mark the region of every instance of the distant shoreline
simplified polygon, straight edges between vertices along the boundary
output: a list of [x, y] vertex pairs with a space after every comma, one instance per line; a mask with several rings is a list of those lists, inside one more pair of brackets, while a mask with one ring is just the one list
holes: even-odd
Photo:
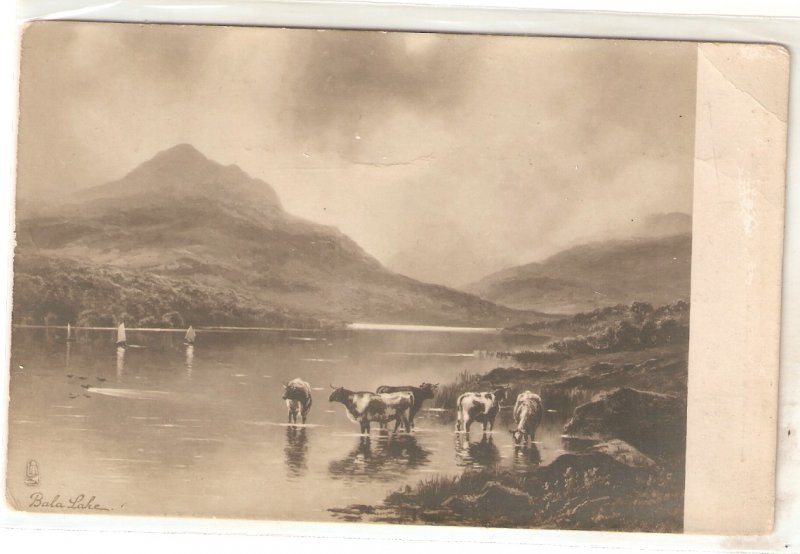
[[345, 326], [351, 330], [379, 330], [402, 331], [419, 331], [442, 332], [482, 333], [500, 333], [503, 328], [481, 327], [469, 327], [447, 326], [425, 325], [397, 324], [365, 323], [352, 323]]
[[[341, 328], [294, 328], [252, 327], [242, 327], [220, 326], [204, 327], [195, 327], [195, 331], [286, 331], [307, 332], [312, 331], [316, 332], [336, 330]], [[159, 327], [148, 328], [126, 327], [126, 331], [163, 332], [170, 332], [185, 333], [187, 328], [157, 328]], [[53, 325], [17, 324], [12, 324], [12, 327], [25, 328], [60, 329], [66, 329], [67, 325]], [[71, 330], [102, 330], [115, 331], [118, 327], [80, 326], [71, 326]]]
[[[501, 333], [503, 328], [483, 327], [469, 327], [399, 324], [359, 323], [351, 323], [341, 327], [317, 328], [256, 327], [241, 327], [229, 326], [195, 327], [196, 331], [224, 332], [229, 331], [273, 331], [306, 332], [324, 332], [342, 330], [366, 330], [420, 332], [447, 332], [470, 333]], [[159, 332], [167, 332], [184, 333], [186, 328], [148, 328], [126, 327], [126, 331]], [[11, 324], [16, 328], [67, 329], [66, 325]], [[116, 331], [118, 327], [84, 326], [71, 326], [71, 330], [112, 331]]]

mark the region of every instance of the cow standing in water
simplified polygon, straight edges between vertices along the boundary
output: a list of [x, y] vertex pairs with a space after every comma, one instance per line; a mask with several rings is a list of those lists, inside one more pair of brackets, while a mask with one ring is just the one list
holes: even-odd
[[506, 399], [507, 393], [507, 388], [499, 388], [492, 392], [468, 392], [461, 395], [458, 399], [456, 405], [457, 414], [456, 429], [457, 432], [462, 431], [469, 433], [471, 425], [475, 422], [482, 423], [484, 432], [493, 430], [494, 422], [497, 414], [500, 408], [500, 403]]
[[517, 424], [517, 428], [510, 431], [517, 446], [535, 440], [535, 433], [542, 420], [544, 409], [542, 400], [540, 396], [530, 391], [526, 391], [519, 394], [516, 401], [514, 409], [514, 419]]
[[401, 392], [385, 394], [380, 394], [369, 392], [354, 392], [341, 387], [336, 388], [331, 385], [334, 390], [329, 397], [329, 402], [338, 402], [344, 405], [347, 417], [355, 423], [360, 423], [361, 434], [368, 434], [370, 430], [370, 422], [376, 422], [383, 426], [392, 421], [396, 422], [394, 433], [403, 424], [406, 432], [410, 432], [410, 424], [408, 415], [414, 402], [413, 394], [409, 392]]
[[288, 411], [288, 422], [296, 425], [298, 416], [300, 415], [302, 423], [306, 424], [306, 419], [312, 405], [311, 388], [308, 383], [297, 378], [287, 383], [284, 383], [284, 393], [282, 398], [285, 400]]
[[379, 394], [402, 392], [411, 392], [413, 395], [413, 403], [409, 415], [410, 425], [413, 430], [414, 426], [414, 417], [421, 408], [424, 401], [428, 399], [433, 399], [437, 388], [439, 384], [422, 383], [419, 387], [409, 386], [381, 386], [375, 391]]

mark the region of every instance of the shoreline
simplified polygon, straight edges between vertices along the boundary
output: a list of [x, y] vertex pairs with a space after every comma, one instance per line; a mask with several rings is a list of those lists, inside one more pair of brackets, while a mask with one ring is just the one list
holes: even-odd
[[364, 330], [387, 331], [426, 332], [441, 332], [464, 333], [497, 334], [501, 334], [504, 328], [486, 327], [467, 327], [455, 326], [425, 325], [403, 324], [377, 323], [363, 323], [357, 322], [346, 324], [347, 330]]
[[[470, 327], [427, 325], [397, 324], [363, 323], [347, 323], [342, 326], [328, 327], [268, 327], [246, 326], [193, 326], [196, 331], [229, 332], [241, 331], [300, 332], [306, 332], [355, 331], [381, 331], [414, 332], [463, 333], [490, 334], [502, 334], [502, 328], [484, 327]], [[126, 331], [159, 332], [185, 332], [186, 328], [154, 327], [126, 327]], [[17, 324], [12, 324], [12, 328], [43, 329], [66, 329], [67, 325]], [[117, 326], [78, 326], [70, 325], [71, 330], [108, 331], [115, 331]]]

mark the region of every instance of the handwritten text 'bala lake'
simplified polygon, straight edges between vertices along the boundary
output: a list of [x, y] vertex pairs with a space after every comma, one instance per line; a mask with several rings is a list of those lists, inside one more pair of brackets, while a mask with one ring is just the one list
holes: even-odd
[[112, 508], [105, 507], [96, 502], [96, 497], [92, 496], [87, 499], [86, 495], [82, 494], [62, 500], [61, 495], [57, 494], [50, 499], [46, 499], [42, 493], [38, 492], [30, 495], [31, 501], [28, 508], [53, 508], [94, 511], [113, 511]]

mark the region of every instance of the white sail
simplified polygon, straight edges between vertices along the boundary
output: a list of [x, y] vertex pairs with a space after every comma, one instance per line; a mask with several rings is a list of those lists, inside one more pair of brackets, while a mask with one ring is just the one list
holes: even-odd
[[117, 337], [117, 344], [124, 343], [126, 343], [126, 333], [124, 323], [121, 323], [118, 328]]
[[71, 327], [69, 323], [67, 325], [67, 340], [70, 340], [71, 338]]
[[188, 343], [193, 343], [195, 339], [196, 333], [192, 326], [190, 326], [187, 330], [185, 336], [185, 341]]

